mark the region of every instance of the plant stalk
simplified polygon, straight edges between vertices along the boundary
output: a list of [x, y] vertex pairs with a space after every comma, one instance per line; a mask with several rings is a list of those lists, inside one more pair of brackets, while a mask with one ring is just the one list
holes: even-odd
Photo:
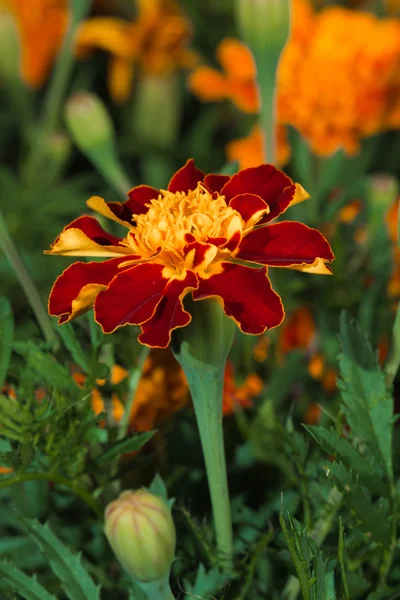
[[169, 585], [169, 574], [164, 578], [157, 581], [144, 583], [142, 582], [137, 582], [137, 583], [147, 596], [149, 600], [175, 600]]

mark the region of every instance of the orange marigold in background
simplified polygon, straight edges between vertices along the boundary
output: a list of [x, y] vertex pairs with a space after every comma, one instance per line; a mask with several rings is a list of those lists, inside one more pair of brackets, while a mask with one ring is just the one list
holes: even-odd
[[327, 7], [310, 20], [307, 36], [302, 39], [292, 36], [283, 53], [278, 73], [278, 110], [279, 122], [292, 125], [307, 139], [316, 154], [328, 155], [340, 148], [351, 154], [358, 151], [361, 139], [387, 129], [400, 127], [400, 22], [395, 19], [378, 19], [371, 14], [335, 7]]
[[235, 374], [233, 364], [228, 361], [226, 366], [225, 373], [223, 397], [223, 415], [226, 416], [231, 414], [235, 411], [235, 407], [239, 406], [245, 408], [252, 407], [253, 399], [260, 394], [263, 388], [263, 381], [255, 372], [248, 375], [242, 384], [237, 386], [235, 382]]
[[96, 49], [104, 50], [110, 54], [108, 80], [110, 93], [115, 101], [122, 102], [127, 99], [132, 87], [134, 74], [137, 67], [146, 72], [155, 75], [161, 75], [182, 68], [193, 67], [196, 61], [195, 54], [187, 48], [191, 35], [191, 24], [181, 11], [178, 3], [174, 0], [137, 0], [138, 15], [135, 21], [131, 22], [115, 17], [98, 17], [89, 19], [80, 26], [77, 38], [77, 54], [83, 58]]
[[[245, 169], [257, 166], [264, 162], [264, 156], [263, 133], [260, 126], [255, 126], [247, 137], [235, 140], [229, 142], [226, 148], [226, 153], [228, 161], [239, 161], [239, 169]], [[286, 128], [282, 126], [278, 125], [277, 130], [277, 163], [280, 167], [284, 165], [289, 161], [291, 149], [287, 141]]]
[[11, 11], [15, 19], [20, 39], [21, 51], [21, 77], [26, 84], [32, 87], [39, 87], [45, 83], [54, 60], [60, 48], [68, 21], [68, 0], [0, 0], [0, 8], [5, 8]]
[[393, 271], [388, 283], [388, 295], [393, 298], [400, 298], [400, 250], [398, 247], [398, 214], [400, 197], [390, 208], [386, 217], [386, 223], [390, 240], [392, 244], [393, 264]]

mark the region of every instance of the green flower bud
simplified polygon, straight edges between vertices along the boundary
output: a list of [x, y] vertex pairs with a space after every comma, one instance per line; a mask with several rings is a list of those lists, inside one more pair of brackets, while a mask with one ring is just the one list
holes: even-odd
[[85, 151], [114, 141], [114, 129], [112, 121], [103, 102], [94, 94], [86, 92], [82, 92], [72, 95], [67, 101], [65, 107], [65, 120], [70, 133], [73, 140], [80, 150]]
[[139, 582], [145, 584], [162, 580], [168, 577], [175, 551], [176, 537], [174, 525], [169, 508], [162, 499], [143, 489], [135, 491], [126, 491], [121, 494], [118, 499], [107, 505], [105, 513], [105, 533], [116, 556], [121, 564], [130, 576]]

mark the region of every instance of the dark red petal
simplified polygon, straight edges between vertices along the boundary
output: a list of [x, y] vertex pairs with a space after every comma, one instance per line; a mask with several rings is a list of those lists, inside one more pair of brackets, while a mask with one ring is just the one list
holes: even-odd
[[199, 289], [193, 292], [193, 299], [200, 300], [212, 296], [221, 298], [224, 305], [224, 311], [226, 315], [233, 318], [243, 332], [255, 335], [261, 334], [266, 330], [278, 326], [284, 318], [284, 312], [280, 297], [273, 291], [265, 268], [254, 269], [230, 263], [222, 263], [224, 270], [221, 274], [213, 275], [207, 279], [200, 279]]
[[124, 270], [113, 279], [107, 289], [101, 292], [98, 296], [95, 303], [95, 319], [101, 326], [105, 333], [110, 333], [119, 327], [127, 324], [138, 325], [150, 319], [153, 315], [158, 304], [162, 299], [168, 280], [162, 276], [164, 265], [145, 263]]
[[188, 192], [196, 189], [198, 183], [203, 181], [204, 173], [195, 167], [193, 159], [189, 159], [183, 167], [177, 171], [170, 181], [168, 187], [168, 191], [175, 193], [178, 192]]
[[106, 232], [95, 218], [88, 216], [83, 216], [76, 219], [65, 227], [63, 231], [73, 228], [81, 230], [87, 237], [99, 245], [106, 246], [112, 245], [116, 246], [120, 244], [121, 239]]
[[[148, 205], [152, 199], [157, 199], [160, 193], [159, 190], [147, 185], [139, 185], [128, 192], [129, 200], [119, 206], [122, 206], [124, 217], [118, 214], [119, 218], [132, 222], [132, 214], [145, 214], [148, 210], [147, 203]], [[114, 205], [119, 203], [111, 203]]]
[[249, 193], [247, 194], [240, 194], [231, 199], [229, 203], [230, 207], [239, 212], [245, 222], [246, 222], [256, 213], [260, 211], [266, 210], [268, 207], [267, 203], [259, 196], [255, 194]]
[[286, 267], [303, 264], [312, 264], [316, 258], [321, 258], [329, 261], [333, 260], [334, 256], [328, 242], [319, 231], [312, 229], [301, 223], [288, 221], [269, 225], [252, 230], [244, 237], [239, 247], [238, 258], [271, 266]]
[[[53, 316], [60, 316], [59, 322], [60, 324], [69, 320], [73, 313], [72, 302], [77, 299], [84, 286], [93, 285], [93, 292], [100, 291], [101, 287], [97, 290], [95, 289], [96, 285], [108, 285], [118, 271], [118, 265], [126, 260], [126, 257], [120, 257], [100, 262], [77, 262], [69, 266], [56, 280], [50, 293], [48, 306], [49, 314]], [[83, 310], [77, 310], [74, 312], [81, 314], [92, 307], [92, 302]], [[73, 316], [80, 316], [76, 314]]]
[[277, 169], [272, 165], [264, 164], [257, 167], [252, 167], [241, 171], [231, 177], [229, 182], [222, 188], [221, 194], [225, 195], [228, 201], [235, 197], [236, 195], [250, 193], [260, 196], [268, 205], [270, 209], [270, 213], [263, 218], [262, 222], [268, 222], [286, 210], [295, 194], [295, 186], [289, 177]]
[[224, 185], [230, 180], [231, 176], [227, 175], [213, 174], [207, 174], [204, 178], [203, 182], [210, 191], [219, 193]]
[[145, 323], [141, 325], [142, 331], [139, 337], [140, 342], [149, 346], [165, 348], [169, 345], [171, 338], [171, 332], [177, 328], [186, 326], [191, 320], [190, 314], [184, 310], [182, 303], [183, 297], [191, 291], [198, 287], [198, 281], [194, 271], [187, 271], [185, 278], [181, 280], [177, 279], [171, 280], [165, 288], [163, 297], [151, 319]]

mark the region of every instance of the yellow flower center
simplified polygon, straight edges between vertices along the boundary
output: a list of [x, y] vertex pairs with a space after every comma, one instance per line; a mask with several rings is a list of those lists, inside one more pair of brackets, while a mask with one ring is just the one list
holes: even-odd
[[157, 199], [152, 200], [148, 205], [149, 209], [146, 214], [133, 215], [133, 219], [136, 225], [128, 234], [126, 241], [135, 253], [144, 258], [149, 258], [159, 252], [159, 261], [163, 264], [175, 265], [180, 268], [185, 258], [183, 250], [188, 242], [187, 234], [191, 234], [197, 242], [205, 242], [210, 238], [224, 238], [229, 239], [235, 231], [243, 232], [244, 223], [239, 213], [227, 205], [224, 196], [220, 195], [214, 197], [200, 182], [195, 190], [188, 193], [182, 192], [174, 193], [162, 190]]

